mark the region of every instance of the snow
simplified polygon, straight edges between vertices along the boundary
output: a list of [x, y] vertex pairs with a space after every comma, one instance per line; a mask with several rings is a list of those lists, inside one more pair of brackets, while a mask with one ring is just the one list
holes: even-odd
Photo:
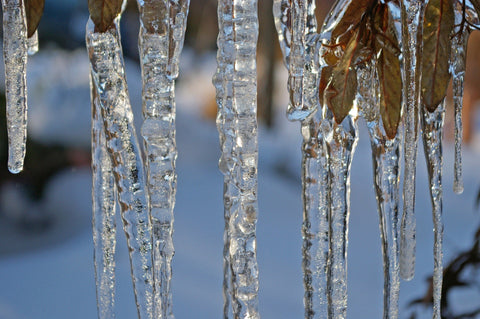
[[[215, 68], [215, 63], [192, 64], [191, 73], [181, 69], [182, 82], [178, 85], [177, 143], [179, 151], [177, 164], [178, 184], [174, 238], [176, 253], [173, 262], [173, 306], [176, 319], [205, 318], [220, 318], [222, 313], [223, 185], [223, 177], [216, 166], [220, 153], [215, 122], [202, 119], [197, 107], [215, 91], [210, 80]], [[95, 287], [93, 264], [93, 245], [91, 237], [90, 176], [88, 169], [64, 170], [50, 181], [43, 207], [59, 218], [52, 228], [52, 236], [42, 247], [35, 249], [21, 248], [36, 240], [34, 236], [19, 235], [8, 238], [0, 234], [0, 245], [18, 245], [20, 252], [0, 255], [0, 319], [61, 318], [96, 318]], [[263, 318], [303, 318], [303, 289], [301, 269], [301, 236], [300, 133], [298, 123], [289, 123], [284, 117], [287, 100], [282, 93], [274, 131], [259, 129], [259, 180], [258, 261], [260, 273], [260, 313]], [[361, 121], [359, 141], [352, 165], [351, 211], [348, 258], [348, 318], [381, 318], [383, 277], [378, 218], [373, 188], [370, 146], [366, 126]], [[470, 245], [479, 221], [474, 204], [480, 182], [480, 172], [477, 168], [480, 148], [464, 147], [464, 194], [453, 194], [453, 144], [445, 143], [444, 180], [445, 262]], [[433, 272], [433, 227], [425, 161], [420, 151], [417, 169], [416, 215], [417, 219], [417, 262], [415, 280], [401, 283], [400, 300], [400, 319], [408, 316], [406, 304], [426, 293], [426, 278]], [[117, 261], [117, 319], [136, 317], [127, 250], [123, 232], [118, 230]], [[68, 107], [79, 115], [71, 118], [76, 127], [89, 128], [88, 78], [79, 85], [85, 92], [85, 99], [77, 99]], [[138, 113], [141, 108], [139, 70], [126, 63], [134, 107]], [[63, 125], [37, 125], [32, 110], [31, 125], [60, 133], [72, 124], [62, 120]], [[458, 294], [458, 307], [469, 307], [480, 298], [472, 294]], [[83, 128], [73, 140], [72, 144], [90, 140], [88, 131]], [[32, 108], [48, 107], [32, 92]], [[197, 90], [197, 84], [206, 89], [197, 100], [188, 95]], [[87, 58], [79, 57], [75, 69], [87, 66]], [[53, 111], [66, 105], [48, 105], [49, 113]], [[286, 72], [282, 71], [279, 82], [286, 83]], [[41, 137], [47, 140], [51, 132]], [[28, 85], [35, 85], [33, 78]]]

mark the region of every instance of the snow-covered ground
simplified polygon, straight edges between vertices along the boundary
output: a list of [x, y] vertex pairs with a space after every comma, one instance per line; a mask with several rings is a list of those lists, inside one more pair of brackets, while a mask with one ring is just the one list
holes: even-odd
[[[178, 88], [177, 142], [179, 150], [177, 166], [178, 184], [174, 241], [176, 250], [174, 261], [173, 296], [176, 319], [201, 319], [220, 318], [222, 310], [222, 284], [223, 212], [222, 200], [223, 178], [217, 168], [219, 155], [218, 136], [214, 122], [201, 119], [199, 105], [212, 97], [213, 88], [209, 81], [216, 65], [211, 57], [195, 62], [187, 51], [182, 67], [193, 71], [182, 75]], [[1, 236], [0, 246], [17, 245], [19, 252], [0, 255], [0, 319], [62, 318], [81, 319], [96, 317], [95, 285], [92, 257], [93, 251], [90, 225], [91, 213], [90, 206], [91, 178], [88, 169], [64, 170], [50, 182], [42, 207], [49, 210], [56, 218], [49, 234], [39, 236], [16, 233], [10, 236]], [[260, 313], [264, 319], [303, 318], [303, 292], [301, 268], [301, 223], [300, 140], [298, 123], [287, 123], [282, 112], [278, 115], [274, 131], [260, 130], [259, 165], [259, 184], [258, 259], [260, 270]], [[84, 145], [89, 144], [89, 101], [87, 61], [85, 51], [69, 56], [56, 52], [56, 61], [50, 61], [40, 54], [31, 59], [30, 132], [42, 140]], [[370, 147], [365, 128], [361, 122], [361, 133], [352, 168], [351, 211], [349, 241], [349, 319], [381, 318], [383, 279], [378, 218], [373, 189]], [[453, 145], [445, 143], [444, 188], [445, 241], [445, 261], [449, 261], [458, 251], [469, 246], [479, 221], [474, 202], [480, 183], [478, 165], [479, 151], [472, 147], [464, 147], [465, 193], [459, 196], [452, 193]], [[433, 269], [433, 234], [425, 164], [420, 145], [417, 172], [417, 263], [415, 280], [401, 283], [401, 318], [407, 318], [406, 303], [425, 294], [426, 279]], [[128, 255], [123, 232], [119, 228], [117, 252], [117, 319], [135, 318], [136, 314], [131, 285]], [[138, 114], [140, 101], [139, 74], [135, 66], [129, 66], [128, 74], [132, 100]], [[456, 304], [466, 310], [472, 302], [478, 304], [479, 296], [470, 292], [466, 297], [460, 293]], [[52, 64], [63, 69], [56, 76], [44, 73]], [[23, 249], [39, 239], [46, 243], [35, 249]], [[286, 104], [286, 91], [276, 97], [279, 105]], [[76, 93], [71, 101], [61, 89]], [[279, 77], [279, 82], [285, 83], [284, 75]], [[63, 83], [52, 84], [59, 77]], [[51, 84], [57, 92], [49, 90]]]

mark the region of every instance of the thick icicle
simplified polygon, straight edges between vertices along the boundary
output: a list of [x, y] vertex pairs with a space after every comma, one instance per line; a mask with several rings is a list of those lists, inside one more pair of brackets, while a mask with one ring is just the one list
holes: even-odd
[[330, 184], [328, 198], [330, 206], [329, 227], [330, 256], [328, 262], [328, 285], [327, 283], [329, 308], [328, 312], [329, 318], [343, 319], [346, 318], [347, 308], [347, 257], [348, 235], [348, 224], [350, 209], [350, 172], [351, 162], [358, 138], [357, 117], [352, 115], [347, 116], [341, 124], [336, 124], [335, 120], [331, 112], [328, 108], [324, 108], [323, 132], [328, 154], [329, 180]]
[[27, 53], [27, 30], [24, 1], [20, 0], [2, 0], [3, 18], [3, 43], [5, 70], [5, 85], [7, 124], [8, 138], [8, 170], [13, 173], [18, 173], [22, 171], [25, 156], [27, 132], [27, 94], [26, 75]]
[[374, 177], [374, 183], [379, 215], [379, 223], [382, 242], [383, 267], [384, 271], [384, 305], [383, 318], [388, 319], [398, 318], [398, 307], [400, 283], [398, 258], [399, 254], [398, 239], [399, 174], [400, 144], [400, 133], [393, 139], [388, 138], [381, 124], [378, 96], [379, 88], [378, 79], [375, 70], [374, 60], [360, 68], [357, 75], [358, 79], [358, 90], [357, 101], [361, 114], [365, 118], [369, 132], [371, 145]]
[[[258, 268], [256, 260], [256, 236], [255, 232], [257, 216], [257, 133], [256, 110], [256, 46], [258, 31], [257, 0], [221, 0], [218, 7], [219, 22], [218, 51], [217, 60], [218, 66], [214, 81], [217, 91], [217, 101], [219, 108], [217, 119], [222, 153], [219, 165], [222, 172], [225, 176], [224, 199], [226, 224], [227, 230], [225, 236], [225, 251], [229, 253], [224, 267], [231, 268], [225, 271], [224, 294], [232, 293], [230, 297], [226, 299], [226, 303], [231, 301], [233, 318], [259, 318], [258, 307]], [[227, 317], [229, 311], [226, 304], [224, 316]]]
[[189, 1], [180, 1], [176, 2], [159, 0], [154, 1], [138, 1], [141, 23], [139, 38], [139, 46], [143, 83], [143, 114], [144, 120], [141, 131], [146, 151], [146, 170], [150, 217], [153, 231], [153, 252], [154, 268], [153, 272], [155, 288], [155, 318], [173, 318], [172, 305], [170, 286], [172, 271], [171, 263], [174, 253], [173, 238], [173, 229], [176, 182], [175, 162], [177, 155], [175, 136], [175, 80], [178, 75], [179, 56], [183, 45]]
[[39, 44], [38, 33], [38, 29], [32, 36], [27, 39], [27, 49], [28, 55], [32, 55], [36, 54], [39, 50]]
[[98, 317], [101, 319], [115, 318], [114, 306], [115, 286], [115, 252], [116, 242], [115, 205], [116, 195], [113, 166], [109, 155], [107, 152], [105, 134], [103, 128], [103, 120], [101, 116], [101, 111], [95, 87], [91, 81], [92, 97], [91, 95], [92, 111], [92, 170], [93, 174], [92, 187], [93, 232], [94, 252], [94, 261], [96, 284]]
[[442, 292], [443, 270], [442, 259], [443, 261], [443, 250], [442, 246], [443, 236], [442, 207], [442, 164], [443, 160], [442, 151], [442, 143], [443, 127], [445, 108], [445, 101], [443, 101], [432, 114], [425, 109], [422, 113], [423, 142], [428, 171], [432, 209], [432, 213], [434, 229], [434, 261], [433, 284], [433, 319], [441, 319], [441, 298]]
[[454, 174], [454, 180], [453, 189], [455, 193], [459, 194], [463, 192], [462, 163], [462, 137], [463, 133], [462, 124], [462, 117], [463, 95], [466, 61], [467, 46], [470, 33], [470, 29], [469, 28], [463, 19], [465, 18], [463, 5], [455, 4], [455, 10], [456, 16], [455, 23], [459, 26], [455, 28], [455, 34], [452, 40], [452, 48], [450, 62], [450, 71], [452, 75], [453, 98], [454, 106], [455, 132], [455, 151]]
[[145, 182], [141, 155], [133, 123], [133, 115], [130, 106], [119, 33], [117, 25], [102, 33], [94, 31], [93, 23], [90, 19], [87, 25], [86, 38], [94, 84], [97, 92], [103, 118], [107, 149], [113, 164], [118, 200], [120, 205], [123, 222], [129, 248], [132, 276], [137, 307], [139, 318], [152, 318], [153, 310], [152, 261], [151, 255], [152, 247], [147, 205], [147, 197], [145, 191]]
[[305, 318], [312, 319], [325, 318], [328, 311], [327, 288], [327, 263], [329, 251], [329, 231], [328, 214], [329, 210], [328, 193], [329, 182], [326, 148], [320, 128], [321, 119], [315, 117], [302, 123], [303, 144], [302, 149], [302, 174], [303, 196], [303, 219], [302, 232], [303, 242], [302, 253], [303, 257], [302, 264], [305, 294], [304, 295]]
[[404, 86], [403, 90], [405, 107], [404, 117], [405, 133], [404, 143], [405, 157], [403, 195], [403, 213], [401, 225], [400, 260], [400, 274], [403, 279], [408, 280], [413, 279], [415, 270], [416, 230], [416, 224], [414, 212], [415, 206], [415, 183], [417, 148], [419, 132], [419, 120], [420, 66], [419, 59], [422, 53], [421, 39], [423, 20], [423, 15], [425, 4], [425, 0], [401, 0], [402, 34], [402, 42], [404, 77]]

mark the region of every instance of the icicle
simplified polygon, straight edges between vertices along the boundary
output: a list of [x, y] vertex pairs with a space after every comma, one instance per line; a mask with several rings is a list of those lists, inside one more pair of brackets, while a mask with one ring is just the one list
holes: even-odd
[[[257, 133], [256, 110], [256, 44], [258, 33], [257, 1], [224, 0], [219, 2], [218, 14], [219, 18], [218, 54], [217, 59], [218, 66], [214, 81], [217, 91], [217, 101], [219, 108], [217, 119], [222, 153], [219, 165], [222, 172], [225, 176], [224, 199], [226, 224], [227, 230], [225, 236], [225, 251], [229, 253], [224, 267], [230, 267], [230, 272], [225, 271], [224, 294], [231, 292], [231, 296], [226, 301], [232, 303], [232, 313], [234, 318], [259, 318], [258, 307], [258, 268], [256, 260], [256, 240], [257, 200], [256, 196], [257, 182]], [[225, 307], [224, 317], [228, 317], [229, 310]], [[228, 286], [230, 280], [232, 286]]]
[[455, 131], [455, 151], [454, 174], [454, 182], [453, 189], [455, 193], [459, 194], [463, 192], [462, 163], [462, 134], [463, 136], [462, 121], [463, 91], [466, 65], [466, 56], [468, 40], [470, 34], [470, 30], [463, 19], [465, 18], [463, 5], [456, 4], [455, 9], [456, 16], [455, 23], [459, 26], [455, 28], [455, 34], [452, 40], [452, 49], [450, 61], [450, 70], [452, 74], [453, 99], [454, 105]]
[[291, 10], [290, 3], [293, 1], [287, 0], [273, 0], [273, 14], [281, 50], [282, 50], [284, 61], [288, 68], [289, 63], [289, 59], [292, 40], [291, 29], [289, 26], [289, 21], [291, 18]]
[[405, 159], [404, 176], [403, 197], [404, 201], [401, 228], [400, 257], [400, 274], [403, 279], [410, 280], [414, 277], [415, 268], [416, 232], [416, 224], [414, 212], [415, 206], [415, 181], [417, 149], [419, 131], [418, 127], [419, 117], [419, 89], [420, 71], [419, 58], [422, 53], [421, 39], [425, 1], [421, 0], [400, 0], [401, 7], [402, 27], [402, 48], [404, 59], [403, 68], [404, 66], [404, 87], [403, 91], [405, 104], [405, 114], [404, 118], [405, 132]]
[[442, 143], [443, 127], [445, 108], [445, 101], [443, 101], [432, 114], [425, 109], [422, 113], [423, 142], [429, 177], [430, 192], [432, 205], [432, 213], [434, 228], [434, 262], [433, 285], [433, 319], [441, 319], [441, 298], [442, 292], [443, 270], [442, 262], [443, 258], [443, 250], [442, 246], [443, 236], [442, 207], [442, 163], [443, 159], [442, 152]]
[[351, 162], [355, 149], [358, 138], [357, 117], [352, 115], [347, 116], [341, 124], [336, 124], [335, 120], [331, 112], [328, 108], [324, 108], [323, 134], [325, 134], [325, 140], [328, 154], [329, 176], [330, 184], [328, 198], [330, 206], [329, 226], [330, 252], [328, 263], [328, 285], [327, 283], [329, 308], [328, 314], [330, 318], [342, 319], [346, 318], [347, 308], [347, 256], [348, 234], [348, 224], [350, 209], [350, 172]]
[[358, 88], [357, 103], [362, 115], [366, 121], [370, 136], [374, 177], [374, 183], [379, 215], [379, 223], [382, 242], [383, 267], [384, 271], [384, 303], [383, 318], [393, 319], [398, 318], [398, 304], [400, 287], [398, 258], [399, 254], [398, 239], [398, 215], [399, 193], [399, 177], [400, 133], [393, 139], [388, 138], [381, 124], [378, 96], [379, 86], [377, 75], [375, 71], [375, 60], [360, 68], [357, 75], [358, 81]]
[[32, 55], [36, 54], [39, 50], [38, 29], [32, 36], [27, 39], [27, 49], [28, 55]]
[[92, 170], [93, 174], [92, 189], [93, 230], [95, 275], [96, 279], [98, 317], [101, 319], [115, 318], [114, 306], [115, 286], [115, 253], [116, 239], [115, 210], [115, 198], [116, 194], [112, 163], [106, 148], [106, 142], [100, 106], [94, 85], [91, 81], [92, 125]]
[[151, 222], [153, 230], [153, 247], [155, 298], [155, 318], [173, 318], [172, 305], [170, 286], [172, 271], [171, 263], [174, 253], [173, 238], [173, 228], [176, 182], [175, 162], [177, 155], [175, 136], [175, 80], [178, 75], [179, 56], [183, 45], [186, 23], [186, 19], [189, 2], [183, 1], [176, 2], [159, 0], [150, 2], [138, 1], [141, 14], [141, 24], [139, 38], [140, 59], [142, 63], [143, 93], [143, 118], [142, 132], [146, 153], [146, 171], [149, 199], [149, 206]]
[[302, 123], [303, 144], [302, 149], [302, 174], [303, 196], [303, 219], [302, 234], [303, 240], [302, 253], [303, 257], [302, 264], [305, 293], [304, 296], [305, 318], [312, 319], [324, 318], [328, 311], [327, 288], [327, 263], [329, 251], [329, 234], [328, 213], [329, 209], [328, 192], [329, 181], [326, 148], [320, 128], [321, 119], [316, 117]]
[[3, 43], [5, 70], [5, 83], [6, 105], [8, 140], [8, 168], [11, 173], [18, 173], [22, 171], [25, 156], [27, 132], [27, 96], [26, 75], [27, 53], [27, 31], [24, 1], [20, 0], [2, 0], [3, 18]]
[[119, 33], [117, 25], [103, 33], [95, 32], [91, 19], [87, 25], [86, 38], [94, 84], [97, 92], [103, 118], [107, 149], [113, 164], [117, 193], [129, 249], [133, 283], [139, 318], [152, 318], [153, 296], [152, 276], [151, 237], [148, 215], [142, 159], [135, 132], [126, 81]]

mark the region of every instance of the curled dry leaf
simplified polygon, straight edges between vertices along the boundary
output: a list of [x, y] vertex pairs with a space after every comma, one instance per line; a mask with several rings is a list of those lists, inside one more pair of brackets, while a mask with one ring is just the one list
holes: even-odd
[[480, 0], [470, 0], [471, 3], [474, 7], [478, 15], [480, 15]]
[[44, 10], [45, 0], [25, 0], [25, 6], [27, 25], [27, 36], [30, 37], [34, 34], [37, 29], [42, 16]]
[[444, 98], [446, 94], [447, 87], [450, 80], [449, 65], [449, 60], [451, 48], [450, 39], [452, 31], [454, 27], [454, 14], [453, 5], [451, 0], [429, 0], [425, 10], [423, 30], [422, 80], [421, 83], [421, 92], [423, 102], [428, 111], [433, 112]]
[[333, 28], [332, 33], [332, 44], [350, 41], [350, 37], [355, 33], [359, 26], [365, 13], [371, 10], [371, 9], [378, 0], [350, 0], [346, 6], [342, 17], [340, 21], [337, 26]]
[[142, 15], [142, 22], [145, 28], [149, 33], [164, 34], [168, 32], [167, 28], [169, 16], [167, 1], [161, 0], [144, 0], [144, 3]]
[[114, 20], [121, 12], [123, 0], [88, 0], [88, 5], [90, 16], [95, 26], [95, 32], [104, 32], [111, 28], [114, 24]]
[[380, 112], [384, 128], [388, 138], [394, 138], [396, 135], [401, 116], [402, 98], [402, 84], [400, 60], [399, 58], [400, 52], [398, 45], [398, 41], [394, 25], [394, 21], [388, 6], [384, 4], [379, 4], [376, 9], [374, 21], [376, 33], [374, 44], [377, 60], [376, 64], [380, 89]]

